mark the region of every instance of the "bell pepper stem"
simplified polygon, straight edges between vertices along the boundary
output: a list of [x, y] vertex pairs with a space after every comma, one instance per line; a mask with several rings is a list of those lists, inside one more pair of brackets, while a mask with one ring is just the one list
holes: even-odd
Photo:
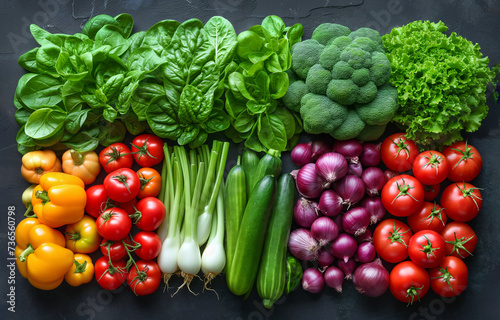
[[45, 191], [36, 191], [35, 196], [35, 197], [42, 200], [42, 204], [45, 204], [50, 201], [47, 191], [43, 190]]
[[28, 256], [32, 253], [34, 253], [35, 250], [31, 244], [30, 243], [26, 246], [28, 247], [18, 256], [18, 258], [21, 262], [25, 262]]
[[81, 234], [79, 232], [71, 233], [66, 232], [64, 233], [70, 236], [70, 240], [74, 240], [76, 241], [81, 239]]
[[36, 214], [30, 214], [30, 213], [33, 209], [33, 207], [31, 203], [29, 205], [28, 203], [27, 209], [24, 214], [24, 217], [29, 218], [37, 218]]
[[74, 272], [75, 273], [81, 273], [85, 272], [87, 264], [87, 263], [86, 259], [83, 263], [80, 263], [76, 260], [74, 260], [75, 266], [76, 264], [76, 268]]
[[77, 166], [82, 165], [84, 161], [84, 159], [83, 155], [79, 152], [73, 149], [71, 149], [70, 152], [70, 154], [72, 158], [74, 165]]

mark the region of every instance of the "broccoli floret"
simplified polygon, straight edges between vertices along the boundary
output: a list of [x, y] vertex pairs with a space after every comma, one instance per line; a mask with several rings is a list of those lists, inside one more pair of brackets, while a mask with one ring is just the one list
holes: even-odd
[[333, 79], [330, 71], [323, 68], [319, 63], [311, 67], [307, 75], [306, 82], [308, 88], [310, 92], [317, 94], [326, 95], [327, 88], [329, 83]]
[[376, 95], [377, 97], [378, 90], [375, 84], [371, 81], [369, 81], [366, 85], [359, 87], [359, 92], [356, 103], [361, 104], [365, 104], [370, 102], [375, 99]]
[[361, 87], [362, 86], [366, 85], [370, 80], [370, 72], [369, 70], [365, 68], [360, 68], [362, 69], [354, 70], [354, 71], [351, 77], [352, 80], [356, 85]]
[[282, 98], [283, 103], [290, 109], [296, 112], [299, 112], [301, 107], [301, 99], [309, 92], [308, 87], [303, 80], [298, 80], [290, 84], [286, 93]]
[[340, 60], [341, 49], [336, 45], [335, 44], [331, 44], [326, 47], [322, 52], [319, 59], [319, 63], [326, 69], [331, 70]]
[[350, 46], [359, 48], [365, 51], [370, 52], [378, 51], [379, 48], [377, 43], [376, 43], [372, 40], [370, 38], [364, 37], [361, 37], [354, 39], [350, 45]]
[[341, 126], [340, 126], [331, 133], [332, 137], [338, 140], [345, 140], [349, 139], [356, 138], [364, 128], [365, 124], [359, 117], [354, 110], [349, 110], [345, 119]]
[[341, 60], [347, 62], [353, 69], [367, 68], [371, 67], [372, 63], [371, 57], [371, 53], [363, 50], [363, 49], [353, 46], [349, 45], [342, 51], [341, 56]]
[[379, 33], [379, 32], [373, 29], [367, 28], [360, 28], [348, 35], [348, 37], [354, 40], [358, 38], [363, 37], [369, 38], [377, 44], [378, 49], [377, 51], [385, 52], [385, 50], [382, 43], [382, 38]]
[[385, 84], [384, 86], [378, 88], [378, 92], [376, 96], [373, 100], [368, 103], [356, 105], [355, 109], [361, 119], [369, 125], [383, 125], [388, 123], [393, 117], [398, 108], [397, 97], [397, 89], [393, 87], [389, 84]]
[[337, 38], [332, 38], [328, 44], [329, 45], [336, 45], [340, 50], [344, 50], [346, 47], [352, 43], [352, 39], [346, 36], [342, 36]]
[[342, 79], [346, 80], [351, 78], [354, 71], [354, 70], [348, 63], [344, 61], [339, 61], [332, 69], [332, 78], [335, 79]]
[[345, 105], [351, 105], [355, 103], [359, 92], [359, 87], [352, 82], [352, 80], [346, 80], [332, 79], [328, 85], [327, 92], [327, 96], [332, 100], [338, 103]]
[[390, 78], [391, 72], [390, 62], [385, 54], [380, 52], [375, 52], [372, 56], [372, 67], [370, 68], [371, 78], [375, 85], [380, 86], [388, 82], [389, 78]]
[[319, 57], [325, 46], [313, 39], [309, 39], [301, 42], [296, 43], [292, 48], [291, 52], [292, 54], [292, 64], [291, 68], [301, 79], [306, 79], [308, 71], [311, 67], [319, 62]]
[[362, 141], [371, 141], [379, 139], [383, 134], [385, 130], [387, 125], [371, 125], [365, 124], [364, 128], [359, 134], [356, 138]]
[[302, 98], [301, 105], [300, 114], [303, 120], [305, 131], [312, 134], [328, 133], [332, 132], [343, 123], [347, 116], [348, 111], [346, 107], [336, 103], [325, 96], [309, 93]]
[[349, 28], [338, 24], [330, 23], [323, 23], [318, 26], [314, 31], [311, 38], [316, 40], [321, 44], [325, 45], [333, 38], [337, 38], [341, 36], [348, 36], [351, 32]]

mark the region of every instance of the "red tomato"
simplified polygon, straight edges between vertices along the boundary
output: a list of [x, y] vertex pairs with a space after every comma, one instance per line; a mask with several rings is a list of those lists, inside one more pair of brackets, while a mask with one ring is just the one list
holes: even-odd
[[87, 200], [85, 210], [88, 214], [95, 218], [97, 218], [100, 214], [105, 209], [109, 198], [102, 184], [96, 185], [90, 187], [86, 190]]
[[103, 239], [101, 243], [100, 248], [102, 253], [105, 257], [109, 257], [112, 261], [117, 261], [123, 259], [127, 254], [127, 252], [125, 246], [121, 240], [119, 241], [115, 241], [104, 239]]
[[154, 293], [158, 288], [160, 284], [162, 277], [162, 273], [158, 265], [155, 261], [150, 260], [146, 261], [144, 260], [140, 260], [133, 265], [128, 274], [127, 281], [129, 286], [135, 294], [139, 296], [148, 295]]
[[129, 148], [125, 144], [121, 143], [114, 143], [109, 146], [105, 148], [100, 152], [99, 157], [99, 161], [101, 165], [107, 173], [109, 173], [121, 168], [131, 168], [133, 164], [133, 157]]
[[479, 189], [468, 183], [462, 182], [464, 183], [454, 183], [445, 188], [441, 196], [440, 206], [446, 209], [446, 213], [449, 218], [456, 221], [465, 222], [469, 221], [476, 217], [481, 209], [483, 200]]
[[104, 211], [96, 220], [96, 224], [98, 233], [104, 238], [109, 240], [118, 241], [124, 239], [129, 233], [132, 227], [132, 223], [130, 218], [127, 213], [123, 209], [117, 208], [111, 208]]
[[427, 201], [432, 201], [436, 199], [439, 193], [440, 189], [440, 184], [435, 184], [433, 185], [424, 185], [424, 200]]
[[127, 168], [123, 168], [112, 172], [108, 174], [105, 178], [103, 183], [106, 193], [109, 197], [111, 199], [118, 202], [127, 202], [131, 200], [137, 196], [140, 190], [140, 180], [135, 171], [131, 169]]
[[467, 224], [462, 222], [449, 222], [441, 232], [441, 236], [442, 235], [446, 243], [446, 247], [447, 255], [455, 256], [463, 259], [469, 256], [474, 251], [478, 241], [477, 236], [473, 229]]
[[135, 219], [134, 223], [142, 230], [147, 231], [153, 231], [157, 229], [161, 224], [165, 218], [166, 214], [166, 210], [164, 204], [159, 199], [152, 197], [147, 197], [138, 201], [136, 208], [137, 212], [131, 217]]
[[124, 260], [114, 261], [112, 263], [112, 267], [109, 263], [109, 259], [103, 256], [99, 258], [96, 262], [94, 266], [95, 270], [95, 276], [99, 285], [106, 290], [114, 290], [124, 283], [127, 278], [126, 262]]
[[161, 189], [162, 179], [159, 172], [153, 168], [143, 167], [137, 171], [137, 175], [138, 175], [140, 179], [141, 187], [139, 193], [137, 197], [141, 199], [150, 196], [155, 197], [159, 195]]
[[382, 202], [387, 211], [395, 216], [401, 217], [410, 215], [414, 213], [422, 206], [424, 198], [424, 192], [423, 185], [414, 177], [404, 174], [390, 179], [384, 186], [381, 194]]
[[440, 183], [445, 180], [447, 176], [450, 169], [450, 166], [445, 156], [441, 153], [437, 151], [432, 150], [428, 150], [420, 153], [415, 159], [413, 163], [413, 174], [422, 184], [427, 185], [432, 185]]
[[455, 182], [467, 182], [471, 181], [477, 177], [482, 167], [483, 161], [481, 156], [477, 149], [463, 141], [460, 141], [444, 149], [443, 152], [450, 164], [450, 170], [448, 174], [448, 179]]
[[445, 297], [451, 297], [456, 296], [463, 292], [466, 288], [468, 283], [468, 269], [465, 263], [459, 258], [452, 256], [446, 256], [438, 267], [432, 268], [429, 272], [431, 279], [431, 287], [436, 294]]
[[384, 170], [384, 176], [386, 180], [387, 181], [388, 181], [392, 178], [396, 176], [400, 175], [400, 173], [389, 169], [385, 169], [387, 170]]
[[411, 169], [414, 160], [419, 153], [418, 148], [413, 141], [409, 140], [405, 137], [404, 133], [396, 133], [386, 138], [383, 142], [381, 146], [381, 158], [385, 165], [390, 169], [395, 171], [400, 172], [406, 171]]
[[135, 207], [136, 207], [138, 201], [137, 198], [133, 198], [132, 200], [126, 202], [118, 203], [117, 202], [116, 206], [126, 211], [129, 215], [133, 215], [136, 211]]
[[133, 139], [131, 148], [135, 161], [142, 167], [151, 167], [156, 165], [162, 162], [164, 158], [164, 153], [163, 149], [164, 143], [162, 139], [152, 134], [141, 134]]
[[443, 259], [446, 255], [446, 244], [442, 236], [437, 232], [430, 230], [423, 230], [414, 234], [410, 240], [408, 250], [408, 254], [411, 260], [416, 264], [424, 268], [433, 268], [440, 264]]
[[424, 230], [431, 230], [439, 232], [445, 227], [447, 219], [444, 209], [439, 206], [439, 205], [428, 202], [424, 202], [421, 208], [417, 210], [417, 212], [407, 217], [407, 221], [412, 231], [416, 232]]
[[423, 268], [410, 261], [403, 261], [395, 266], [390, 273], [389, 286], [391, 292], [395, 298], [405, 303], [412, 304], [416, 299], [419, 300], [425, 296], [429, 289], [430, 285], [430, 277], [427, 271]]
[[392, 219], [386, 219], [379, 223], [373, 233], [373, 241], [376, 251], [382, 259], [390, 263], [396, 263], [402, 261], [408, 257], [408, 250], [407, 250], [410, 239], [412, 236], [412, 232], [406, 224], [398, 220]]
[[134, 251], [140, 259], [145, 260], [151, 260], [157, 257], [161, 251], [161, 247], [162, 243], [160, 237], [156, 233], [149, 231], [140, 231], [134, 236], [133, 240], [141, 246]]

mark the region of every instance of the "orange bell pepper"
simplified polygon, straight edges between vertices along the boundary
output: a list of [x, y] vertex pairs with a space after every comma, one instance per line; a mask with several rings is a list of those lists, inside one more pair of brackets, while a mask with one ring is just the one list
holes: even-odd
[[45, 243], [53, 243], [64, 247], [65, 243], [64, 235], [57, 230], [53, 229], [46, 225], [41, 224], [38, 219], [32, 218], [26, 218], [21, 221], [16, 228], [15, 235], [17, 245], [15, 249], [16, 263], [21, 275], [26, 278], [27, 276], [26, 267], [26, 263], [21, 261], [19, 258], [30, 245], [34, 250]]
[[65, 275], [74, 263], [73, 255], [72, 251], [54, 243], [45, 243], [35, 249], [30, 243], [28, 246], [18, 258], [22, 263], [26, 263], [26, 272], [29, 282], [35, 287], [44, 290], [51, 290], [59, 286], [64, 279]]
[[32, 199], [33, 210], [40, 222], [54, 228], [79, 221], [83, 216], [86, 203], [86, 194], [83, 181], [79, 178], [65, 173], [54, 172], [43, 175], [38, 186], [34, 188]]
[[72, 266], [69, 270], [65, 275], [66, 282], [72, 286], [79, 286], [86, 283], [90, 282], [93, 278], [94, 272], [94, 266], [91, 257], [85, 254], [76, 253], [74, 256], [74, 262]]
[[65, 152], [62, 157], [62, 166], [63, 172], [76, 176], [82, 179], [85, 184], [89, 184], [93, 183], [100, 172], [101, 167], [98, 156], [94, 151], [83, 152], [79, 152], [75, 150], [71, 149]]
[[75, 253], [91, 253], [96, 251], [100, 247], [101, 238], [97, 230], [95, 219], [88, 215], [84, 215], [82, 219], [75, 223], [66, 226], [65, 233], [66, 247], [71, 250]]
[[27, 152], [22, 158], [22, 162], [21, 173], [24, 179], [29, 182], [34, 184], [38, 184], [40, 180], [41, 176], [48, 172], [61, 172], [61, 161], [57, 157], [54, 151], [48, 149], [41, 151], [42, 150]]

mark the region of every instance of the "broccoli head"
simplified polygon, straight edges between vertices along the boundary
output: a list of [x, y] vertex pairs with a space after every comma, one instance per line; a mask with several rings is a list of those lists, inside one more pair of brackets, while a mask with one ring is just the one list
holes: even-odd
[[[314, 31], [311, 39], [295, 44], [292, 49], [292, 72], [296, 81], [290, 84], [287, 94], [283, 97], [283, 101], [291, 110], [299, 110], [303, 118], [305, 131], [311, 133], [327, 133], [338, 139], [356, 138], [366, 140], [373, 140], [378, 138], [386, 125], [392, 118], [397, 110], [397, 90], [388, 84], [391, 72], [390, 63], [385, 53], [380, 34], [375, 29], [361, 28], [352, 32], [347, 27], [336, 24], [325, 23], [318, 26]], [[338, 115], [342, 107], [342, 118]]]

